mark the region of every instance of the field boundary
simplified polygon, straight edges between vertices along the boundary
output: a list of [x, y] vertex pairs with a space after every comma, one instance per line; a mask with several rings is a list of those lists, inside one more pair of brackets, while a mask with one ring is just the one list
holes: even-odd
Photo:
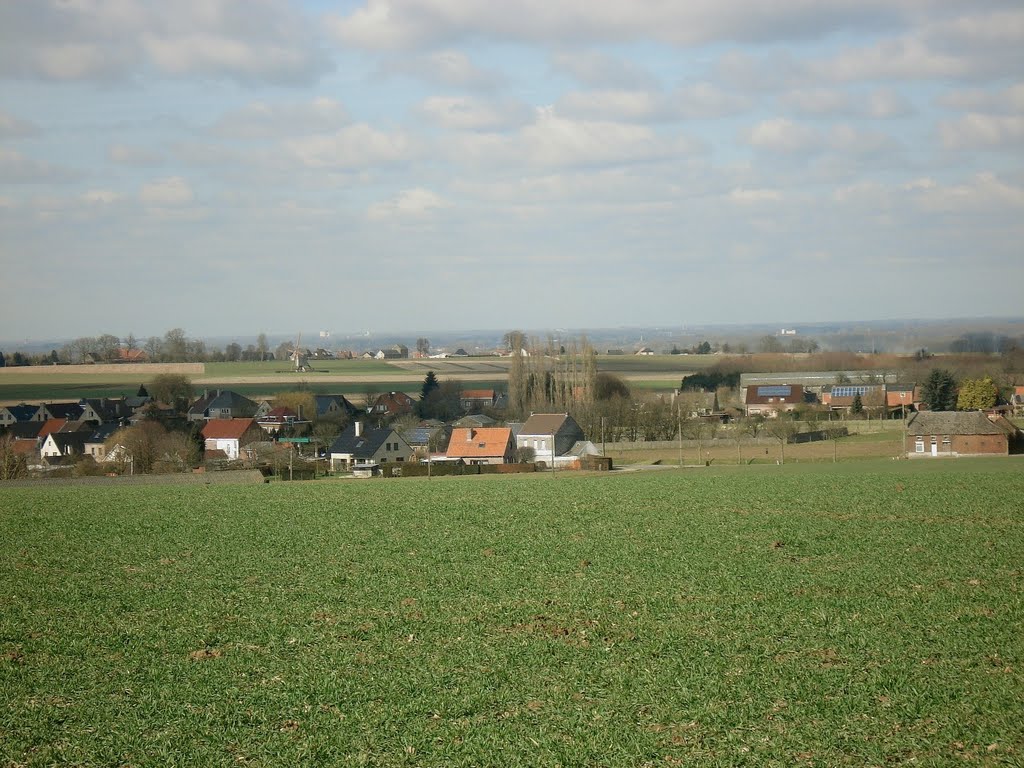
[[0, 482], [0, 488], [24, 487], [104, 486], [214, 485], [241, 485], [266, 483], [267, 479], [257, 470], [226, 470], [214, 472], [153, 475], [137, 475], [109, 477], [45, 478], [7, 481]]
[[201, 375], [205, 374], [205, 365], [201, 363], [126, 363], [122, 364], [85, 364], [63, 365], [13, 366], [0, 367], [0, 377], [41, 376], [92, 375], [131, 374], [157, 375], [162, 374], [178, 374]]

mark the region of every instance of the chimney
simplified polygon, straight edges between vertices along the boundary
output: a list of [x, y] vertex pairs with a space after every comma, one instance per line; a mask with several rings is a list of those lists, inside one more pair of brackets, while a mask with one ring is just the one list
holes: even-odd
[[355, 421], [354, 424], [355, 433], [355, 437], [361, 437], [362, 433], [362, 421]]

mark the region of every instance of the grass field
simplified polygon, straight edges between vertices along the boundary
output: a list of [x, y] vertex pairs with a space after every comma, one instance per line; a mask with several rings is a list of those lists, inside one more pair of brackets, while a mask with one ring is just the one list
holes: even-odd
[[1024, 473], [1013, 459], [755, 467], [591, 476], [572, 474], [354, 482], [334, 480], [247, 487], [5, 488], [0, 498], [0, 765], [564, 765], [1018, 765], [1024, 756], [1024, 613], [1022, 580]]

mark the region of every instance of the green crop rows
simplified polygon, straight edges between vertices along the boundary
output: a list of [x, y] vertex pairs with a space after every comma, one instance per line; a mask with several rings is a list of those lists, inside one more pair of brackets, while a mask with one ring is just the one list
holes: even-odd
[[1024, 637], [1022, 583], [1024, 471], [1010, 461], [888, 462], [834, 472], [832, 467], [762, 467], [622, 476], [550, 475], [352, 482], [284, 483], [250, 487], [0, 488], [0, 765], [510, 765], [515, 766], [1007, 764], [1024, 761]]

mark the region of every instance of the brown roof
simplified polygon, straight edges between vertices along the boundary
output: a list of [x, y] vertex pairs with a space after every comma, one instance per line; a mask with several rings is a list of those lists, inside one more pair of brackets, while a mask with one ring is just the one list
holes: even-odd
[[745, 403], [751, 405], [786, 404], [803, 403], [805, 399], [803, 386], [797, 384], [787, 385], [755, 385], [747, 387]]
[[512, 438], [511, 428], [506, 427], [494, 427], [490, 428], [459, 428], [453, 429], [447, 451], [448, 458], [478, 458], [504, 456], [509, 449]]
[[256, 425], [255, 419], [248, 418], [246, 419], [212, 419], [206, 422], [201, 432], [204, 439], [239, 439], [249, 429]]
[[52, 418], [44, 422], [38, 433], [38, 438], [41, 440], [46, 438], [49, 434], [59, 432], [67, 425], [68, 421], [67, 419], [59, 418]]
[[496, 392], [492, 389], [468, 389], [462, 391], [461, 395], [462, 399], [484, 399], [493, 400]]
[[983, 413], [979, 411], [958, 412], [954, 411], [922, 411], [913, 415], [907, 422], [907, 434], [915, 435], [1006, 435], [1006, 430], [995, 424]]
[[520, 435], [550, 435], [558, 432], [569, 417], [567, 414], [532, 414], [523, 425], [519, 432]]

